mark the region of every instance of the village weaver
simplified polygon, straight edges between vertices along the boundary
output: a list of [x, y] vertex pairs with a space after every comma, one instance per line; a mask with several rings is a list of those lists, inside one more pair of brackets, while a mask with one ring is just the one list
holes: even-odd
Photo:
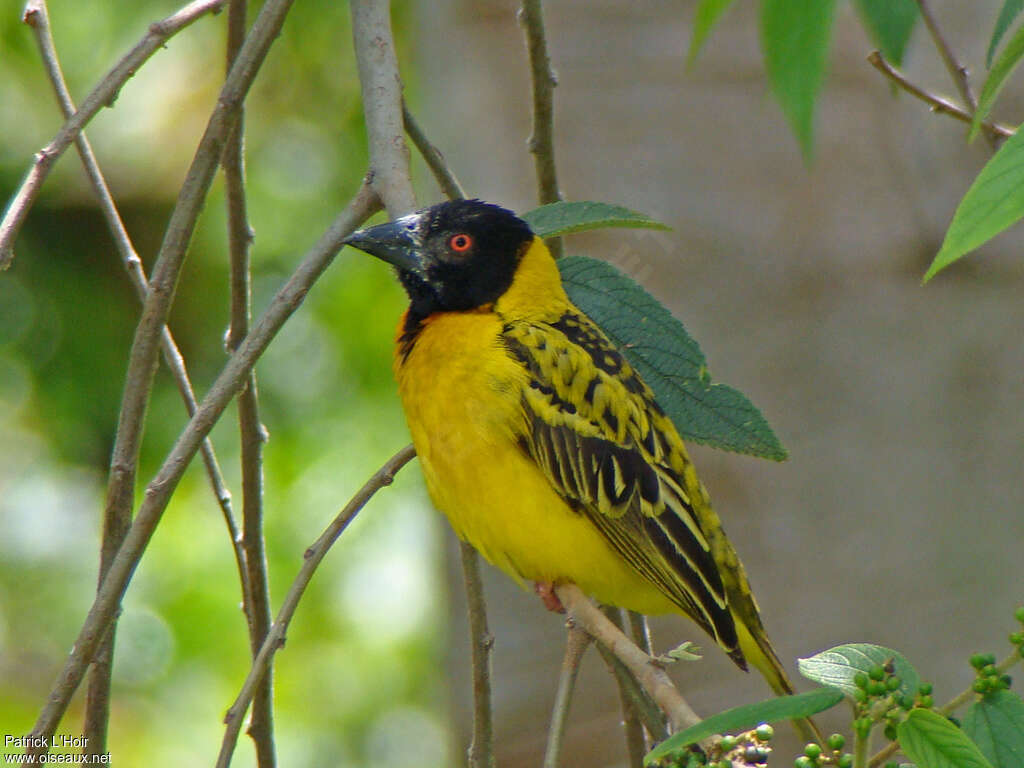
[[684, 613], [710, 634], [740, 668], [753, 663], [778, 695], [793, 689], [767, 638], [744, 569], [724, 531], [676, 429], [647, 385], [597, 325], [569, 301], [551, 252], [522, 219], [500, 207], [473, 199], [441, 203], [394, 221], [355, 232], [345, 242], [394, 265], [411, 302], [399, 326], [394, 366], [400, 395], [430, 497], [460, 537], [519, 583], [534, 581], [549, 607], [558, 607], [553, 586], [570, 581], [601, 602], [647, 614]]

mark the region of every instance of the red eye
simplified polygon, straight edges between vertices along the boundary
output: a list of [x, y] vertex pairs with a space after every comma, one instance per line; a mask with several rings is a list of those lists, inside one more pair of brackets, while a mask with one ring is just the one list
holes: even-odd
[[467, 251], [472, 247], [473, 243], [472, 237], [465, 233], [461, 233], [452, 236], [449, 241], [449, 246], [453, 252], [463, 253]]

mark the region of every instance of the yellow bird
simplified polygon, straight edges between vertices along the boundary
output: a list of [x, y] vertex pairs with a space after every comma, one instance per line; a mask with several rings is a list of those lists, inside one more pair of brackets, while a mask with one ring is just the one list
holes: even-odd
[[517, 581], [534, 581], [549, 607], [558, 603], [551, 586], [570, 581], [599, 601], [647, 614], [684, 613], [702, 627], [743, 670], [752, 662], [777, 694], [792, 693], [791, 684], [768, 640], [743, 567], [724, 532], [677, 431], [645, 383], [595, 323], [569, 301], [551, 252], [523, 221], [506, 209], [474, 199], [442, 203], [399, 219], [354, 233], [345, 242], [394, 265], [411, 302], [399, 326], [394, 368], [405, 413], [431, 499], [461, 538]]

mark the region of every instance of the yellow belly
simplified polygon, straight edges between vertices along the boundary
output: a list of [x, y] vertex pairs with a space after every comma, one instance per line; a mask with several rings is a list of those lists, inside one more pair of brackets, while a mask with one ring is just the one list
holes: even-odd
[[540, 468], [516, 445], [515, 433], [521, 419], [519, 395], [527, 373], [499, 347], [500, 321], [491, 313], [456, 313], [432, 315], [405, 362], [395, 365], [400, 393], [429, 494], [435, 506], [447, 516], [455, 532], [491, 562], [518, 581], [573, 582], [600, 601], [647, 613], [679, 612], [677, 607], [619, 556], [584, 515], [573, 511], [555, 491]]

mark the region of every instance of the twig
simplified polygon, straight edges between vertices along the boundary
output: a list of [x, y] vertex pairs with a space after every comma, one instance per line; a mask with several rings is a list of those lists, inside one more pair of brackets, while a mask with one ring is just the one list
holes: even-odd
[[440, 152], [428, 139], [403, 100], [403, 123], [406, 131], [434, 176], [443, 193], [450, 199], [461, 199], [465, 197], [464, 191]]
[[[623, 717], [623, 725], [630, 768], [642, 768], [644, 756], [648, 750], [640, 713], [640, 708], [623, 675], [616, 675]], [[650, 657], [650, 643], [645, 631], [638, 637], [638, 626], [632, 619], [632, 613], [629, 621], [634, 644]], [[602, 606], [601, 610], [618, 629], [623, 629], [623, 610], [610, 606]], [[646, 623], [640, 614], [635, 614], [640, 620], [640, 626], [646, 631]]]
[[632, 707], [655, 742], [664, 740], [669, 735], [668, 722], [664, 713], [654, 701], [627, 666], [600, 642], [596, 642], [596, 647], [618, 686], [621, 700], [623, 696], [627, 697]]
[[[936, 710], [939, 714], [947, 716], [964, 704], [970, 701], [977, 695], [972, 686], [968, 687], [944, 705]], [[869, 768], [876, 768], [883, 763], [900, 749], [899, 742], [892, 742], [873, 756], [868, 763]], [[1000, 674], [1005, 673], [1022, 660], [1019, 650], [1015, 648], [1011, 653], [996, 665], [996, 669]]]
[[[538, 199], [542, 205], [562, 200], [558, 185], [554, 154], [553, 124], [554, 120], [553, 93], [557, 80], [552, 68], [548, 51], [541, 4], [541, 0], [523, 0], [519, 16], [525, 34], [530, 64], [533, 102], [532, 132], [528, 142], [529, 150], [534, 156], [538, 188]], [[551, 238], [546, 242], [556, 259], [564, 254], [561, 238]]]
[[563, 584], [555, 587], [556, 593], [572, 619], [593, 638], [606, 646], [632, 672], [643, 687], [667, 715], [673, 729], [680, 730], [699, 723], [700, 719], [678, 691], [662, 667], [650, 656], [639, 649], [573, 584]]
[[35, 737], [48, 740], [53, 734], [119, 606], [130, 579], [178, 483], [202, 442], [246, 380], [253, 366], [285, 322], [300, 305], [310, 288], [326, 269], [342, 246], [343, 240], [380, 207], [379, 198], [365, 182], [359, 192], [305, 256], [302, 262], [271, 302], [238, 349], [228, 360], [147, 488], [135, 519], [97, 594], [66, 662], [31, 733]]
[[[929, 4], [928, 0], [916, 0], [923, 20], [944, 63], [972, 118], [977, 109], [977, 103], [970, 86], [968, 70], [957, 58], [941, 30]], [[997, 148], [997, 139], [991, 132], [986, 132], [985, 137], [990, 146], [993, 150]]]
[[494, 643], [494, 636], [489, 632], [478, 554], [469, 544], [460, 540], [460, 554], [465, 585], [470, 630], [474, 709], [472, 740], [468, 749], [468, 768], [492, 768], [496, 765], [493, 746], [493, 721], [491, 699], [491, 667], [490, 658]]
[[408, 445], [393, 456], [363, 485], [320, 536], [304, 553], [304, 561], [287, 594], [272, 626], [252, 664], [250, 671], [238, 696], [225, 715], [226, 730], [216, 768], [227, 768], [234, 750], [244, 717], [258, 685], [270, 669], [274, 653], [284, 645], [286, 632], [297, 606], [320, 563], [330, 548], [351, 521], [379, 489], [391, 484], [396, 473], [416, 455], [412, 445]]
[[[25, 219], [53, 165], [93, 116], [104, 106], [112, 104], [124, 83], [171, 37], [207, 13], [219, 11], [225, 0], [194, 0], [169, 17], [150, 25], [143, 39], [108, 72], [86, 98], [74, 116], [68, 119], [50, 143], [37, 152], [24, 180], [9, 205], [0, 223], [0, 270], [6, 269], [14, 257], [13, 244]], [[27, 12], [34, 7], [30, 3]]]
[[[237, 398], [240, 439], [243, 529], [242, 544], [245, 554], [247, 592], [249, 599], [244, 605], [247, 620], [251, 654], [255, 659], [268, 633], [271, 623], [270, 599], [263, 527], [263, 448], [268, 435], [261, 422], [255, 371], [251, 371]], [[251, 319], [251, 284], [250, 249], [254, 236], [248, 220], [245, 186], [244, 147], [244, 105], [239, 105], [237, 120], [228, 138], [221, 164], [224, 171], [230, 268], [231, 319], [227, 342], [228, 350], [235, 351], [248, 332]], [[275, 768], [276, 762], [273, 709], [273, 670], [268, 668], [256, 691], [248, 732], [254, 743], [258, 767]], [[230, 71], [244, 41], [246, 29], [246, 0], [229, 0], [225, 71]]]
[[571, 700], [583, 655], [591, 641], [591, 637], [571, 620], [567, 624], [567, 633], [566, 648], [560, 673], [549, 729], [548, 740], [542, 768], [558, 768], [560, 759], [561, 751]]
[[352, 0], [350, 4], [355, 51], [367, 130], [372, 185], [382, 200], [391, 218], [403, 216], [416, 208], [409, 167], [409, 151], [404, 139], [402, 108], [402, 87], [394, 46], [387, 0]]
[[[868, 62], [902, 89], [928, 104], [933, 112], [947, 115], [966, 123], [971, 123], [973, 119], [972, 115], [947, 99], [930, 93], [906, 79], [904, 75], [895, 68], [876, 50], [867, 56]], [[1000, 138], [1005, 138], [1011, 136], [1015, 133], [1014, 129], [989, 121], [983, 121], [979, 126], [989, 135]]]

